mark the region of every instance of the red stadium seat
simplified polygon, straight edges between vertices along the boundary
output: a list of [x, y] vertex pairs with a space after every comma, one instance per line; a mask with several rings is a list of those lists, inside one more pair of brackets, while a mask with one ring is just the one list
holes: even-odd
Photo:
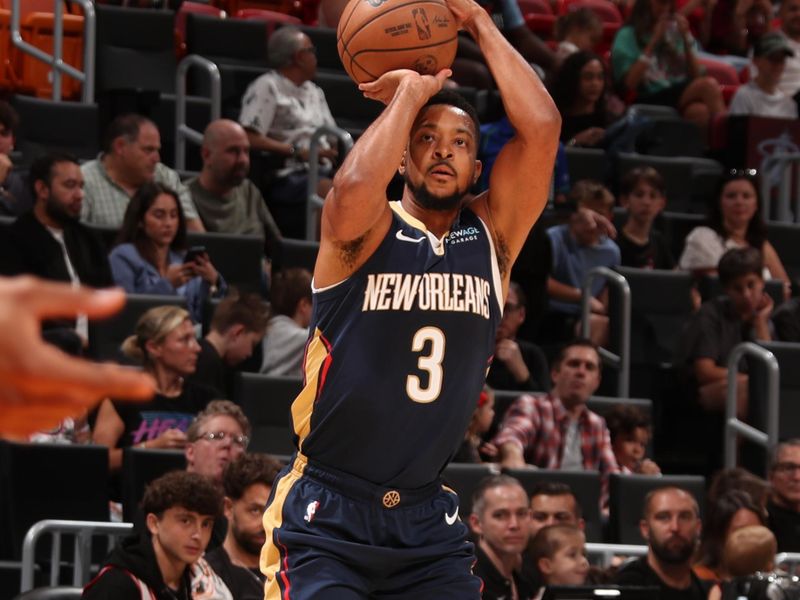
[[179, 57], [186, 55], [186, 29], [187, 13], [203, 14], [215, 17], [223, 18], [227, 17], [225, 11], [217, 7], [197, 2], [186, 1], [181, 4], [180, 8], [176, 14], [175, 21], [176, 51]]
[[738, 86], [740, 82], [739, 75], [733, 66], [722, 61], [705, 58], [698, 58], [699, 63], [705, 67], [707, 75], [714, 78], [720, 85], [733, 86]]
[[303, 6], [300, 0], [214, 0], [213, 4], [218, 7], [226, 11], [228, 14], [236, 16], [241, 10], [248, 9], [255, 9], [272, 11], [289, 15], [299, 18], [303, 16]]
[[[25, 53], [16, 52], [19, 68], [20, 82], [17, 89], [33, 93], [39, 97], [50, 97], [52, 93], [52, 70], [49, 65]], [[52, 55], [54, 44], [54, 13], [30, 12], [24, 18], [21, 25], [21, 33], [23, 40]], [[83, 53], [83, 17], [69, 14], [64, 14], [63, 19], [64, 33], [63, 37], [62, 56], [64, 62], [78, 69], [82, 69]], [[62, 74], [62, 98], [75, 98], [80, 94], [81, 84], [78, 80]]]

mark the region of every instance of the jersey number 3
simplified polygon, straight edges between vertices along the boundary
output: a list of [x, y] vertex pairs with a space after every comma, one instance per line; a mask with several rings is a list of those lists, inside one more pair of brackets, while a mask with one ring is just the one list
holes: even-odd
[[443, 380], [443, 374], [442, 363], [445, 351], [445, 337], [443, 332], [435, 327], [428, 326], [420, 329], [415, 333], [412, 342], [412, 352], [423, 352], [427, 341], [431, 342], [429, 353], [420, 356], [418, 360], [418, 368], [427, 373], [427, 386], [423, 388], [420, 377], [412, 374], [407, 376], [406, 391], [410, 399], [419, 403], [429, 403], [435, 401], [440, 396]]

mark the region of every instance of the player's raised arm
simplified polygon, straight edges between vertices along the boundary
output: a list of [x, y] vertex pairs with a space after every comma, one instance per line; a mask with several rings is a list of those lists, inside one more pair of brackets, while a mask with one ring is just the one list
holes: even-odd
[[314, 273], [316, 287], [323, 287], [341, 281], [352, 273], [371, 255], [388, 230], [391, 219], [386, 193], [386, 188], [400, 164], [407, 145], [411, 128], [418, 111], [428, 99], [440, 90], [450, 71], [446, 69], [435, 76], [422, 75], [410, 70], [389, 71], [376, 81], [360, 86], [366, 96], [386, 103], [387, 107], [362, 135], [349, 153], [333, 180], [333, 187], [325, 202], [322, 214], [320, 251]]
[[544, 208], [549, 190], [560, 130], [561, 120], [558, 110], [539, 78], [528, 63], [508, 42], [494, 24], [488, 13], [473, 0], [446, 0], [447, 4], [463, 28], [469, 32], [478, 44], [498, 86], [507, 115], [516, 133], [500, 153], [492, 169], [488, 194], [478, 200], [474, 208], [484, 219], [489, 218], [494, 228], [501, 269], [507, 282], [511, 265], [518, 254], [532, 226]]

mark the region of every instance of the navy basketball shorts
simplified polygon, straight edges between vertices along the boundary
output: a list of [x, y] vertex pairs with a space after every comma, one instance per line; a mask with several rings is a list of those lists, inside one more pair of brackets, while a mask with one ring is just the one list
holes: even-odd
[[467, 528], [458, 517], [458, 497], [437, 483], [415, 490], [383, 488], [342, 473], [320, 468], [299, 455], [278, 475], [263, 520], [267, 537], [261, 556], [261, 569], [267, 575], [266, 600], [363, 600], [369, 599], [393, 600], [479, 600], [482, 582], [470, 571], [475, 559], [472, 544], [466, 540]]

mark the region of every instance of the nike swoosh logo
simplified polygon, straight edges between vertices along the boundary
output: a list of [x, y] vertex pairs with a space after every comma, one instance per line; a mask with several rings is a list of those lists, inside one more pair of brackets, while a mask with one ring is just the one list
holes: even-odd
[[458, 507], [456, 507], [456, 508], [452, 515], [447, 515], [449, 514], [445, 513], [445, 521], [449, 527], [450, 526], [451, 526], [457, 521], [458, 517]]
[[425, 237], [419, 238], [412, 238], [404, 234], [402, 231], [398, 230], [396, 234], [396, 238], [401, 241], [416, 243], [422, 242], [426, 239]]

